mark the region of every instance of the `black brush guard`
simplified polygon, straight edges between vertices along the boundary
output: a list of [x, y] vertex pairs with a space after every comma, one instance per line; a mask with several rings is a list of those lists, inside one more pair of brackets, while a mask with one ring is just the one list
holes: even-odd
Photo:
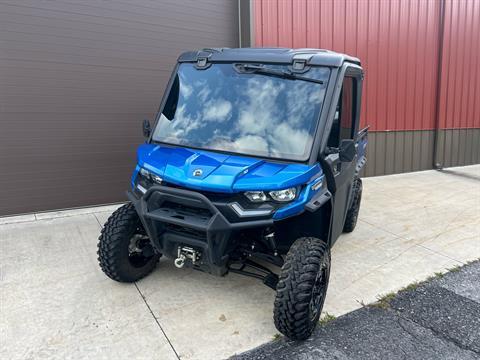
[[204, 195], [198, 192], [158, 185], [153, 185], [143, 196], [137, 197], [133, 192], [127, 192], [129, 200], [133, 203], [149, 237], [156, 248], [159, 252], [171, 258], [177, 257], [179, 247], [187, 246], [196, 250], [201, 254], [200, 258], [195, 267], [215, 275], [223, 275], [228, 272], [229, 254], [235, 247], [233, 240], [232, 233], [244, 229], [272, 226], [273, 219], [267, 219], [238, 222], [229, 222], [209, 199]]

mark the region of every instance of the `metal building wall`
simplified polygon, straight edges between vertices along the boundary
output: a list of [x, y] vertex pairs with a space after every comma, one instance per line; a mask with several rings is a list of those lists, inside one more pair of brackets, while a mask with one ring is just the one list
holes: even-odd
[[[254, 0], [253, 6], [255, 46], [308, 47], [325, 48], [358, 56], [362, 61], [366, 73], [361, 116], [362, 124], [371, 126], [368, 151], [369, 161], [365, 175], [380, 175], [433, 168], [435, 143], [443, 156], [437, 163], [447, 166], [460, 165], [480, 162], [478, 151], [480, 130], [478, 110], [480, 103], [468, 100], [475, 97], [475, 89], [480, 82], [476, 70], [479, 62], [470, 60], [480, 57], [478, 43], [480, 17], [478, 0], [450, 0], [446, 1], [428, 0], [417, 1], [411, 0], [382, 1], [375, 0]], [[455, 124], [455, 130], [436, 132], [440, 115], [442, 124]], [[460, 108], [464, 113], [465, 118], [461, 120]], [[445, 75], [449, 80], [441, 82]], [[465, 142], [458, 141], [463, 135]], [[465, 71], [466, 67], [472, 67], [469, 71]], [[470, 130], [464, 129], [469, 124]]]
[[438, 165], [447, 167], [451, 166], [472, 164], [480, 162], [480, 35], [480, 0], [447, 0], [444, 4], [444, 14], [445, 22], [443, 36], [443, 49], [441, 59], [441, 71], [439, 103], [439, 126], [440, 130], [437, 135], [438, 149], [435, 161]]
[[157, 109], [166, 83], [177, 57], [182, 51], [205, 47], [238, 46], [238, 3], [233, 1], [214, 0], [200, 2], [194, 0], [130, 1], [63, 0], [59, 1], [18, 0], [0, 0], [0, 215], [123, 201], [135, 161], [135, 148], [142, 142], [141, 123], [144, 118], [152, 118]]

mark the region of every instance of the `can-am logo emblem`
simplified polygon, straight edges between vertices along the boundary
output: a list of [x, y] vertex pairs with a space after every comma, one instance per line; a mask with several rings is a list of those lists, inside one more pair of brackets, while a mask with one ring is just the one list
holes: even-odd
[[203, 173], [201, 169], [195, 169], [193, 172], [193, 176], [198, 177], [202, 175]]

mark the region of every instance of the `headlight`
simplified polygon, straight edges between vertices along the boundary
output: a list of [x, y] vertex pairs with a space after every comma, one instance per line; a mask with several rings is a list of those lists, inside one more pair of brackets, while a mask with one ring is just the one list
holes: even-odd
[[161, 177], [149, 171], [144, 168], [140, 168], [139, 172], [141, 176], [142, 176], [147, 179], [147, 180], [152, 181], [158, 184], [161, 184], [163, 180]]
[[269, 194], [272, 198], [273, 200], [281, 202], [286, 202], [294, 200], [296, 195], [296, 188], [292, 187], [294, 188], [290, 188], [282, 190], [274, 191], [270, 191]]
[[150, 179], [151, 175], [151, 173], [147, 170], [144, 168], [140, 168], [139, 173], [143, 176], [148, 179]]
[[243, 194], [252, 202], [257, 202], [255, 203], [263, 202], [267, 201], [267, 197], [265, 193], [262, 191], [248, 191]]

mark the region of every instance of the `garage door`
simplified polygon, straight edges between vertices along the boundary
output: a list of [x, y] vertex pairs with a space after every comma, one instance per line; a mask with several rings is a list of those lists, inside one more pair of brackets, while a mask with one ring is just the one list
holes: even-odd
[[0, 1], [0, 215], [12, 214], [123, 201], [135, 160], [135, 148], [142, 140], [141, 123], [144, 118], [153, 119], [171, 70], [179, 53], [183, 51], [205, 47], [238, 47], [238, 2], [219, 0], [197, 1], [162, 0], [152, 1], [49, 0]]

